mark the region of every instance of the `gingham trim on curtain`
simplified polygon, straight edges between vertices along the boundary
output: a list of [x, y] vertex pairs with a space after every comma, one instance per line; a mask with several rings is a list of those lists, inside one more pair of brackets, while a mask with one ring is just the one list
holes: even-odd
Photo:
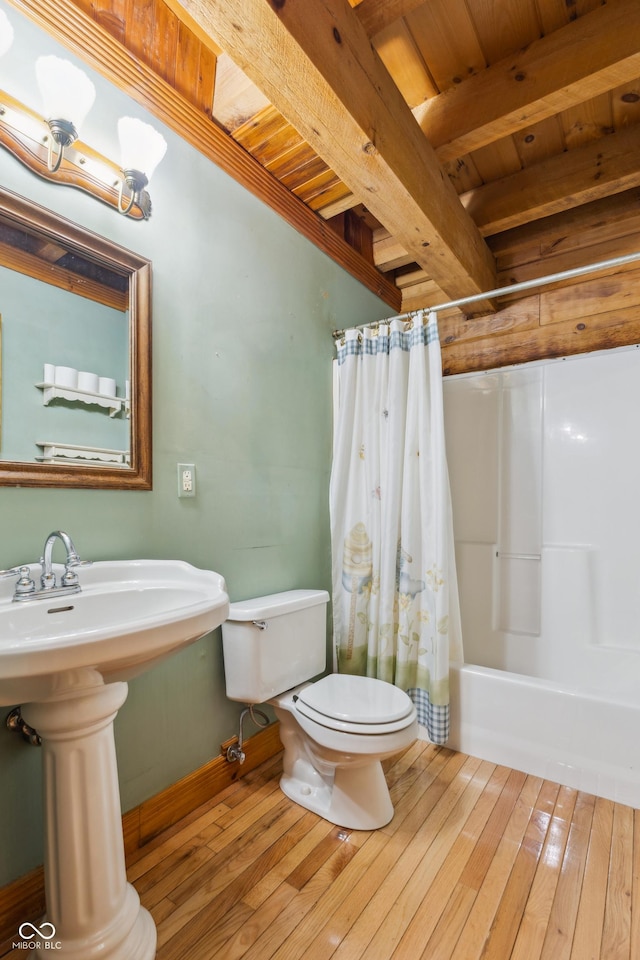
[[374, 355], [378, 353], [387, 353], [392, 349], [399, 348], [408, 352], [414, 345], [421, 344], [425, 345], [438, 340], [438, 328], [435, 322], [423, 323], [415, 324], [409, 330], [403, 331], [395, 330], [389, 332], [389, 325], [381, 325], [377, 336], [363, 337], [355, 337], [339, 341], [337, 345], [337, 360], [339, 365], [343, 363], [348, 356], [357, 354]]
[[418, 723], [429, 731], [429, 737], [432, 742], [438, 744], [445, 744], [449, 736], [450, 728], [450, 710], [449, 705], [435, 705], [431, 703], [428, 692], [417, 688], [412, 688], [407, 690], [409, 696], [415, 704]]

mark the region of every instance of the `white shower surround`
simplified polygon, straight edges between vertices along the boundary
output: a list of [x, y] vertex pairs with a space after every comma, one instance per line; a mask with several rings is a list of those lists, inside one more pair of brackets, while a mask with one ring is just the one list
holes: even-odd
[[445, 417], [466, 663], [452, 669], [452, 747], [640, 808], [640, 451], [637, 422], [640, 411], [640, 349], [631, 347], [445, 380]]

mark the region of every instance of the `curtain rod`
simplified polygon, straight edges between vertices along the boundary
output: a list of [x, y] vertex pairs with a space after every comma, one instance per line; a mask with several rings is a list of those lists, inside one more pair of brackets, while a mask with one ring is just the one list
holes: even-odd
[[[622, 256], [561, 272], [495, 289], [482, 293], [407, 312], [399, 315], [359, 325], [350, 329], [362, 329], [388, 323], [397, 320], [409, 319], [424, 311], [430, 313], [461, 306], [490, 298], [499, 297], [518, 292], [592, 273], [608, 268], [620, 266], [640, 260], [640, 251], [632, 254]], [[332, 335], [336, 339], [344, 335], [345, 330], [335, 330]]]

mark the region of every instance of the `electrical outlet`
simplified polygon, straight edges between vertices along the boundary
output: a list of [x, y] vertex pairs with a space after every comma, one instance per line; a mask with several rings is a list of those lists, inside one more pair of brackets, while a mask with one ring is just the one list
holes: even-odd
[[178, 464], [178, 498], [195, 497], [196, 491], [195, 464]]

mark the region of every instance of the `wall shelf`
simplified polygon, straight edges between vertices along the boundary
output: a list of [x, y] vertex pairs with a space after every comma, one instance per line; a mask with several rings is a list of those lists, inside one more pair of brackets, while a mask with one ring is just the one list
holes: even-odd
[[82, 464], [86, 466], [88, 461], [95, 461], [117, 467], [130, 467], [130, 451], [86, 446], [50, 441], [39, 441], [35, 444], [43, 449], [43, 455], [37, 458], [41, 462], [47, 463]]
[[110, 417], [116, 417], [124, 408], [125, 416], [129, 416], [130, 405], [128, 399], [121, 397], [113, 397], [46, 382], [42, 382], [35, 385], [38, 389], [43, 390], [43, 402], [46, 407], [54, 399], [59, 398], [74, 402], [81, 402], [87, 404], [96, 405], [108, 409]]

